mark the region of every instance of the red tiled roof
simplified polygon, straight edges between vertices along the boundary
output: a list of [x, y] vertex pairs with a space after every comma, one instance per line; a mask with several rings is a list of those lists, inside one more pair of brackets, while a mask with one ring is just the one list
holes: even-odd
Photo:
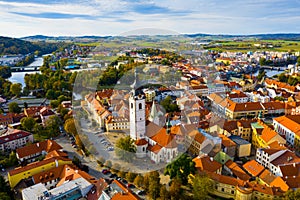
[[70, 159], [62, 157], [56, 157], [54, 158], [44, 159], [44, 160], [31, 163], [23, 167], [19, 167], [9, 171], [10, 172], [8, 172], [10, 176], [11, 176], [28, 171], [29, 170], [51, 163], [56, 161], [54, 160], [71, 161]]
[[250, 179], [251, 177], [242, 169], [234, 162], [232, 160], [228, 160], [225, 164], [232, 172], [236, 177], [242, 180], [246, 181]]
[[15, 129], [13, 132], [7, 135], [1, 136], [0, 139], [0, 144], [2, 144], [15, 140], [26, 137], [32, 135], [31, 133], [21, 130], [19, 130]]
[[256, 161], [255, 160], [251, 160], [249, 161], [243, 165], [243, 168], [250, 174], [254, 177], [258, 176], [265, 168], [260, 164]]
[[144, 139], [138, 139], [140, 140], [136, 140], [135, 143], [137, 146], [142, 146], [148, 144], [148, 142]]
[[59, 150], [63, 148], [55, 141], [53, 140], [46, 140], [41, 142], [32, 144], [24, 147], [20, 148], [17, 149], [16, 152], [17, 153], [19, 158], [23, 158], [27, 156], [28, 156], [44, 151], [48, 153], [55, 150]]
[[215, 172], [221, 168], [223, 166], [220, 163], [214, 160], [211, 157], [207, 156], [199, 157], [199, 156], [195, 158], [194, 157], [193, 162], [195, 162], [195, 167], [201, 171], [214, 172]]

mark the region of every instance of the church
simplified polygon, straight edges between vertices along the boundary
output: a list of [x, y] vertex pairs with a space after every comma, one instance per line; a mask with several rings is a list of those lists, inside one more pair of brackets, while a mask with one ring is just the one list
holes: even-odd
[[176, 141], [175, 134], [171, 134], [171, 125], [168, 121], [167, 125], [161, 126], [162, 122], [159, 120], [163, 113], [157, 110], [155, 103], [153, 103], [149, 119], [146, 119], [146, 100], [145, 96], [142, 91], [138, 87], [138, 81], [136, 71], [135, 73], [135, 80], [131, 87], [131, 93], [129, 98], [130, 122], [130, 137], [135, 140], [136, 150], [137, 148], [136, 155], [139, 158], [149, 157], [155, 164], [162, 163], [168, 163], [172, 161], [178, 154], [178, 145]]

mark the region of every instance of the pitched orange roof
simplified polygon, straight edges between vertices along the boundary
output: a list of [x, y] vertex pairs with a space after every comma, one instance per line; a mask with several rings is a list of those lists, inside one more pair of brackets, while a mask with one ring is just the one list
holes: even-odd
[[228, 160], [225, 164], [225, 166], [229, 168], [236, 177], [242, 180], [246, 181], [250, 179], [251, 177], [242, 169], [234, 162], [232, 160]]
[[241, 180], [228, 176], [218, 174], [210, 172], [207, 172], [208, 176], [212, 179], [218, 182], [229, 185], [236, 186], [243, 186], [245, 185], [245, 181]]
[[63, 148], [55, 141], [53, 140], [47, 140], [40, 142], [36, 143], [20, 148], [17, 149], [16, 152], [17, 153], [19, 158], [23, 158], [40, 152], [44, 151], [48, 153], [55, 150], [59, 150]]
[[235, 112], [252, 111], [257, 111], [264, 110], [264, 109], [261, 104], [260, 102], [249, 102], [245, 103], [235, 103], [231, 104], [228, 108], [228, 110]]
[[70, 159], [62, 157], [56, 157], [54, 158], [44, 159], [44, 160], [31, 163], [23, 167], [19, 167], [9, 171], [10, 172], [8, 172], [10, 176], [11, 176], [28, 171], [28, 170], [36, 168], [50, 163], [55, 162], [55, 160], [70, 161], [71, 161]]
[[163, 147], [157, 144], [153, 146], [149, 146], [149, 148], [148, 149], [152, 152], [156, 154], [159, 153], [159, 152], [162, 148]]
[[268, 185], [269, 185], [275, 180], [276, 176], [271, 172], [267, 169], [265, 169], [261, 174], [259, 177], [260, 179]]
[[300, 115], [285, 115], [287, 116], [283, 116], [272, 119], [276, 121], [285, 127], [293, 132], [300, 137]]
[[286, 183], [281, 177], [277, 176], [273, 182], [271, 182], [270, 186], [273, 187], [278, 187], [283, 191], [285, 192], [289, 190], [289, 187]]
[[161, 128], [155, 135], [151, 137], [151, 139], [161, 146], [167, 148], [173, 148], [177, 147], [177, 145], [176, 140], [174, 135], [170, 134], [168, 134], [166, 129], [165, 128]]
[[236, 146], [236, 143], [232, 141], [232, 140], [225, 136], [226, 135], [219, 134], [219, 136], [222, 140], [222, 145], [225, 147], [231, 147]]
[[294, 163], [287, 165], [283, 165], [279, 166], [281, 172], [283, 176], [284, 177], [299, 176], [300, 176], [300, 163]]
[[260, 164], [256, 161], [255, 160], [251, 160], [249, 161], [243, 165], [243, 168], [250, 174], [254, 177], [258, 176], [265, 168]]
[[140, 198], [134, 193], [126, 187], [123, 184], [116, 180], [114, 180], [113, 183], [119, 186], [119, 187], [122, 191], [121, 193], [121, 191], [117, 193], [112, 196], [111, 200], [140, 200]]
[[135, 143], [137, 146], [142, 146], [148, 144], [148, 142], [144, 139], [138, 139], [140, 140], [136, 140]]
[[272, 164], [276, 166], [280, 165], [284, 165], [284, 164], [286, 165], [296, 163], [300, 163], [300, 158], [294, 153], [288, 150], [287, 151], [277, 158], [271, 162]]
[[211, 172], [215, 172], [221, 168], [223, 166], [220, 163], [214, 160], [211, 157], [207, 156], [199, 157], [199, 156], [195, 158], [194, 157], [193, 162], [195, 162], [195, 166], [198, 170], [203, 171]]

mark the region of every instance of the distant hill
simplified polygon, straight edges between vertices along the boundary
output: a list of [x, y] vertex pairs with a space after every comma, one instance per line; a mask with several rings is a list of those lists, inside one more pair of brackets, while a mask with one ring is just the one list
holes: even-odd
[[38, 50], [40, 54], [44, 54], [51, 53], [56, 50], [60, 47], [64, 45], [64, 43], [49, 43], [40, 41], [38, 42], [31, 42], [20, 39], [5, 37], [0, 36], [0, 55], [19, 54], [24, 54], [33, 53]]
[[112, 37], [110, 36], [73, 36], [75, 37], [69, 36], [59, 36], [57, 37], [53, 36], [35, 35], [34, 36], [30, 36], [21, 38], [20, 39], [28, 41], [49, 41], [53, 42], [58, 41], [56, 42], [61, 41], [78, 42], [91, 42], [98, 41], [102, 39], [106, 39]]
[[212, 39], [222, 39], [243, 38], [247, 39], [248, 38], [254, 38], [264, 40], [280, 40], [278, 39], [287, 40], [300, 40], [300, 34], [298, 33], [286, 33], [268, 34], [261, 34], [243, 35], [232, 35], [218, 34], [220, 35], [206, 34], [198, 33], [196, 34], [183, 34], [186, 36], [190, 38], [206, 38], [208, 37]]

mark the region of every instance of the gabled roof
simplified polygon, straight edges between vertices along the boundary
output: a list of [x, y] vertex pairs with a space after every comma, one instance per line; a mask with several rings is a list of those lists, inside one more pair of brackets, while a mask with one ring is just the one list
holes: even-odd
[[261, 104], [260, 102], [249, 102], [245, 103], [232, 103], [228, 108], [228, 110], [235, 112], [253, 111], [259, 111], [264, 109]]
[[19, 130], [15, 129], [14, 131], [13, 129], [13, 132], [9, 134], [1, 136], [0, 139], [0, 144], [2, 144], [15, 140], [26, 137], [32, 135], [31, 133], [21, 130]]
[[297, 135], [300, 136], [300, 115], [285, 115], [287, 116], [283, 116], [275, 118], [272, 120], [276, 121], [285, 127], [293, 132]]
[[260, 179], [268, 185], [269, 185], [275, 180], [276, 176], [271, 172], [267, 169], [265, 169], [261, 174], [259, 177]]
[[280, 165], [284, 165], [284, 164], [286, 165], [296, 163], [300, 163], [300, 158], [294, 153], [288, 150], [287, 151], [277, 158], [271, 162], [272, 164], [276, 166]]
[[53, 140], [47, 140], [40, 142], [36, 143], [20, 148], [17, 149], [16, 152], [18, 155], [19, 159], [35, 154], [40, 152], [44, 151], [48, 153], [55, 150], [59, 150], [63, 148], [55, 141]]
[[55, 162], [56, 160], [69, 161], [71, 162], [71, 160], [67, 158], [61, 157], [56, 157], [54, 158], [44, 159], [44, 160], [31, 163], [23, 167], [19, 167], [9, 171], [10, 172], [8, 172], [10, 176], [16, 175], [17, 174], [22, 173], [35, 168], [46, 165], [47, 164]]
[[161, 146], [167, 148], [173, 148], [177, 147], [177, 145], [175, 137], [173, 134], [168, 134], [166, 129], [165, 128], [161, 128], [156, 134], [151, 137], [151, 139]]
[[215, 172], [221, 168], [222, 166], [219, 162], [215, 161], [212, 157], [206, 156], [199, 157], [199, 156], [193, 159], [194, 164], [195, 162], [195, 167], [201, 171], [214, 172]]
[[245, 181], [249, 180], [251, 177], [242, 169], [234, 162], [232, 160], [228, 160], [225, 164], [225, 166], [229, 168], [234, 175], [238, 178]]
[[284, 165], [279, 166], [281, 172], [283, 177], [287, 177], [300, 176], [300, 163], [292, 163], [294, 164]]
[[251, 160], [249, 161], [243, 165], [243, 168], [250, 174], [254, 177], [256, 177], [261, 173], [262, 173], [265, 168], [260, 164], [256, 161], [255, 160]]
[[116, 180], [115, 180], [111, 183], [114, 184], [119, 188], [118, 192], [114, 194], [111, 198], [111, 200], [140, 200], [140, 198], [134, 193], [126, 187], [120, 182]]

